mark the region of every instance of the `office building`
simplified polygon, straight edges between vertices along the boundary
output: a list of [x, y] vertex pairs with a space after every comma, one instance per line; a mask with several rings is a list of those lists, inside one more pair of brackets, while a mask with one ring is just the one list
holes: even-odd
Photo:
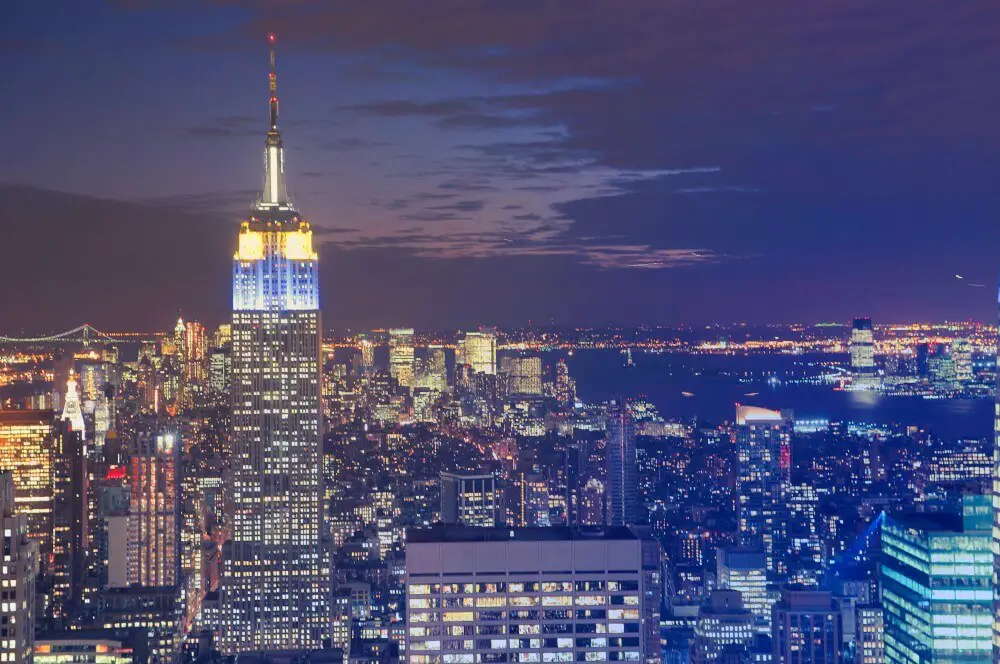
[[459, 344], [459, 363], [467, 365], [475, 372], [492, 375], [497, 373], [497, 342], [495, 329], [483, 329], [476, 332], [466, 332]]
[[502, 372], [508, 376], [508, 386], [509, 394], [513, 396], [539, 396], [543, 394], [542, 362], [540, 357], [536, 356], [523, 357], [519, 356], [503, 357], [501, 361]]
[[389, 362], [390, 376], [395, 379], [401, 387], [408, 388], [413, 385], [415, 369], [415, 358], [413, 342], [414, 329], [410, 328], [398, 328], [389, 330]]
[[174, 586], [180, 583], [180, 441], [174, 433], [165, 432], [141, 431], [133, 442], [130, 452], [130, 511], [129, 518], [127, 583], [145, 586]]
[[727, 661], [725, 655], [735, 652], [738, 656], [747, 651], [753, 640], [756, 629], [756, 619], [752, 612], [745, 606], [740, 593], [734, 590], [714, 590], [699, 610], [694, 629], [694, 637], [691, 643], [690, 660], [692, 664], [703, 664]]
[[38, 544], [29, 538], [28, 520], [26, 516], [18, 513], [15, 498], [15, 486], [12, 472], [0, 472], [0, 532], [3, 538], [3, 560], [0, 566], [0, 583], [3, 601], [0, 605], [0, 662], [32, 663], [35, 628], [36, 608], [35, 579], [39, 572], [39, 555]]
[[718, 588], [739, 591], [744, 607], [754, 614], [757, 628], [770, 634], [771, 615], [774, 602], [768, 591], [766, 557], [761, 548], [723, 547], [718, 549], [716, 557], [716, 582]]
[[124, 641], [109, 636], [92, 636], [74, 631], [58, 634], [45, 634], [35, 641], [33, 658], [34, 664], [65, 664], [69, 662], [76, 664], [132, 664], [137, 661], [134, 649]]
[[963, 386], [973, 381], [974, 374], [972, 344], [969, 339], [963, 338], [958, 338], [953, 341], [951, 345], [950, 352], [955, 368], [955, 378], [958, 383]]
[[618, 402], [610, 407], [607, 416], [606, 454], [607, 472], [606, 500], [607, 504], [607, 523], [613, 526], [634, 524], [638, 521], [639, 503], [634, 424], [631, 412], [627, 404]]
[[445, 351], [442, 345], [432, 345], [427, 348], [423, 357], [416, 363], [417, 367], [413, 387], [426, 389], [433, 398], [437, 398], [448, 389]]
[[412, 664], [430, 664], [446, 653], [457, 662], [508, 661], [660, 661], [659, 638], [648, 638], [647, 623], [659, 620], [653, 604], [660, 601], [647, 587], [646, 567], [657, 563], [645, 561], [643, 542], [625, 527], [588, 531], [559, 527], [540, 529], [478, 528], [443, 526], [406, 532], [407, 657]]
[[441, 495], [441, 522], [448, 524], [457, 524], [480, 527], [493, 527], [499, 525], [498, 519], [502, 513], [501, 502], [501, 495], [498, 489], [496, 479], [492, 474], [475, 474], [443, 472], [440, 475]]
[[576, 399], [576, 387], [575, 382], [570, 376], [567, 362], [564, 358], [560, 358], [556, 363], [555, 372], [555, 381], [554, 394], [559, 403], [565, 405], [571, 405]]
[[54, 495], [53, 518], [53, 552], [50, 569], [53, 580], [53, 614], [58, 617], [67, 617], [80, 609], [90, 532], [88, 503], [89, 491], [87, 446], [81, 432], [71, 428], [69, 421], [65, 419], [61, 424], [55, 440], [56, 445], [53, 455], [53, 479]]
[[780, 601], [774, 606], [772, 622], [772, 638], [775, 664], [838, 664], [843, 660], [841, 611], [829, 592], [792, 586], [782, 590]]
[[877, 379], [875, 370], [873, 326], [870, 318], [855, 318], [852, 325], [850, 344], [852, 386], [856, 389], [870, 389], [874, 387]]
[[881, 576], [884, 623], [885, 663], [892, 664], [905, 662], [916, 664], [943, 662], [987, 663], [992, 660], [991, 626], [993, 619], [991, 580], [992, 564], [989, 497], [980, 495], [964, 495], [960, 514], [942, 513], [889, 515], [882, 525], [882, 554]]
[[229, 654], [250, 650], [308, 649], [320, 646], [329, 621], [329, 592], [328, 565], [322, 539], [323, 485], [320, 432], [321, 317], [319, 308], [318, 259], [312, 244], [312, 230], [289, 199], [285, 186], [283, 146], [278, 126], [278, 105], [272, 48], [270, 82], [270, 124], [265, 143], [265, 177], [263, 193], [254, 206], [251, 218], [242, 223], [234, 263], [232, 342], [232, 442], [235, 462], [231, 490], [233, 513], [231, 537], [226, 549], [220, 594], [222, 608], [221, 649]]
[[883, 611], [881, 605], [872, 605], [859, 605], [855, 607], [856, 622], [854, 648], [854, 664], [882, 664], [885, 660], [884, 629]]
[[736, 416], [737, 486], [739, 533], [741, 543], [745, 546], [761, 546], [766, 554], [769, 573], [779, 577], [787, 571], [784, 556], [786, 550], [785, 535], [787, 524], [785, 497], [790, 481], [791, 455], [791, 423], [780, 412], [751, 406], [738, 406]]
[[54, 448], [53, 412], [44, 410], [0, 410], [0, 468], [12, 472], [15, 489], [14, 498], [18, 513], [26, 516], [29, 536], [39, 544], [40, 552], [44, 559], [52, 553], [53, 514], [54, 506], [53, 452]]

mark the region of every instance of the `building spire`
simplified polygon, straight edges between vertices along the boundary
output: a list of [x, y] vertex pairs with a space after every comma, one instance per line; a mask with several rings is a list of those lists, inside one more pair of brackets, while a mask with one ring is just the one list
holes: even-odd
[[278, 101], [276, 89], [275, 46], [275, 34], [273, 32], [268, 36], [270, 55], [269, 93], [270, 93], [269, 103], [270, 113], [270, 127], [271, 131], [277, 131], [278, 110]]
[[269, 108], [270, 122], [265, 145], [265, 178], [263, 192], [258, 206], [263, 208], [284, 207], [290, 207], [284, 180], [283, 165], [283, 145], [280, 133], [277, 126], [278, 120], [279, 104], [276, 90], [275, 45], [276, 38], [273, 33], [268, 35], [270, 61], [269, 84]]

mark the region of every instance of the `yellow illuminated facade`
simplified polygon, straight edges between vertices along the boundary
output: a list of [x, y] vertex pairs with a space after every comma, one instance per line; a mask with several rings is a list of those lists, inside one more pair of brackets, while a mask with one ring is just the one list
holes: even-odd
[[53, 435], [51, 411], [18, 410], [14, 411], [0, 411], [0, 467], [12, 472], [15, 488], [15, 503], [18, 513], [26, 517], [29, 537], [36, 541], [44, 555], [52, 554], [52, 544], [54, 491], [53, 466]]

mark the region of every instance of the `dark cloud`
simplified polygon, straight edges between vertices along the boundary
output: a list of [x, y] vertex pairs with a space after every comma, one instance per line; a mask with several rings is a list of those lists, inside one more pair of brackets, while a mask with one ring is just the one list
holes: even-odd
[[486, 201], [480, 200], [465, 200], [449, 204], [431, 207], [432, 210], [453, 210], [459, 212], [475, 212], [483, 209], [486, 205]]

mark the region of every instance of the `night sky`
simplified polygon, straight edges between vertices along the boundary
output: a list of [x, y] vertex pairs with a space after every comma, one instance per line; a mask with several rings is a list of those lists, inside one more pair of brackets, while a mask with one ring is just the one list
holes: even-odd
[[699, 0], [301, 0], [127, 2], [7, 0], [0, 16], [4, 158], [0, 162], [0, 333], [65, 329], [88, 320], [101, 329], [166, 329], [178, 310], [211, 324], [225, 321], [229, 307], [231, 262], [238, 226], [261, 186], [267, 111], [267, 32], [278, 34], [278, 83], [290, 194], [320, 235], [323, 318], [327, 327], [413, 326], [437, 329], [478, 325], [842, 321], [859, 314], [889, 320], [995, 318], [1000, 231], [1000, 2]]

